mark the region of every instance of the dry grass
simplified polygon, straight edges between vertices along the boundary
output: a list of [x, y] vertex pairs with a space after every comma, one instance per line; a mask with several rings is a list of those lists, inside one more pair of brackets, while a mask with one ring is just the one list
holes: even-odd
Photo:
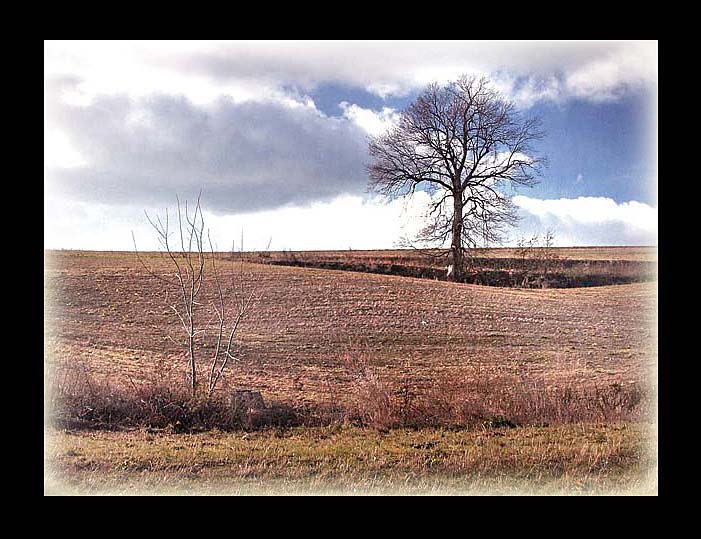
[[[301, 408], [296, 409], [285, 403], [268, 403], [265, 409], [257, 410], [244, 409], [234, 405], [220, 394], [210, 399], [200, 396], [193, 397], [186, 383], [177, 383], [155, 376], [149, 381], [134, 382], [130, 379], [131, 387], [116, 385], [105, 379], [96, 379], [80, 365], [69, 366], [65, 365], [53, 373], [46, 391], [48, 401], [47, 422], [55, 427], [85, 430], [117, 430], [136, 427], [166, 429], [171, 432], [192, 432], [216, 429], [233, 430], [254, 430], [273, 426], [286, 427], [318, 423], [319, 413]], [[330, 412], [322, 417], [326, 423], [336, 419]]]
[[47, 432], [48, 471], [44, 485], [47, 492], [141, 494], [161, 493], [250, 494], [458, 494], [473, 493], [522, 494], [565, 493], [569, 494], [624, 493], [655, 494], [657, 487], [652, 455], [648, 453], [644, 425], [582, 425], [555, 427], [537, 427], [469, 432], [438, 429], [376, 431], [352, 427], [302, 428], [243, 433], [168, 434], [144, 431], [98, 433], [53, 431]]
[[495, 428], [538, 425], [543, 426], [588, 422], [639, 421], [650, 417], [652, 401], [641, 386], [633, 383], [626, 386], [616, 383], [602, 387], [581, 388], [574, 385], [548, 386], [540, 378], [529, 379], [522, 376], [455, 377], [449, 371], [436, 376], [428, 387], [422, 388], [412, 384], [411, 379], [406, 377], [398, 382], [382, 378], [377, 371], [365, 358], [351, 355], [347, 360], [348, 369], [353, 373], [354, 383], [350, 401], [344, 416], [361, 425], [382, 429], [409, 427]]

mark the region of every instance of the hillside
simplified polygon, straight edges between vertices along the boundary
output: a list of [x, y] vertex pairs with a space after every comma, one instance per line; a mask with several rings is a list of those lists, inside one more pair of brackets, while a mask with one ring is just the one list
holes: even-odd
[[[342, 394], [350, 382], [344, 360], [360, 354], [390, 380], [408, 376], [417, 384], [425, 384], [440, 372], [470, 376], [499, 375], [538, 376], [553, 383], [567, 381], [579, 384], [603, 384], [643, 380], [655, 360], [654, 339], [656, 283], [576, 289], [541, 290], [496, 288], [391, 276], [256, 264], [244, 265], [244, 281], [258, 290], [259, 300], [239, 332], [244, 360], [232, 367], [227, 377], [232, 384], [260, 388], [268, 398], [316, 401], [330, 398], [330, 391]], [[165, 338], [166, 332], [177, 338], [181, 329], [165, 304], [161, 283], [146, 274], [132, 254], [59, 252], [47, 256], [46, 277], [47, 300], [46, 319], [55, 351], [48, 355], [55, 362], [82, 360], [94, 374], [126, 383], [125, 373], [136, 379], [148, 377], [152, 368], [182, 363], [183, 351]], [[239, 264], [228, 268], [227, 278], [240, 271]], [[165, 263], [154, 255], [149, 263]]]

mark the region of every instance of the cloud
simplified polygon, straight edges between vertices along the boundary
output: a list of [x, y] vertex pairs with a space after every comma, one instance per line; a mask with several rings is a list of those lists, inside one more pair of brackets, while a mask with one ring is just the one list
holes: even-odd
[[618, 43], [606, 50], [590, 49], [588, 44], [582, 45], [582, 54], [574, 54], [570, 57], [554, 56], [562, 62], [559, 68], [552, 65], [542, 64], [531, 71], [510, 67], [488, 74], [497, 89], [510, 98], [518, 107], [527, 108], [541, 101], [563, 103], [573, 98], [598, 103], [616, 101], [628, 92], [656, 85], [657, 77], [657, 48], [655, 43], [633, 42]]
[[383, 107], [382, 111], [376, 112], [370, 109], [366, 109], [354, 104], [343, 101], [339, 105], [343, 112], [343, 116], [353, 122], [369, 134], [375, 136], [382, 134], [398, 124], [400, 114], [390, 107]]
[[[422, 223], [419, 218], [428, 195], [418, 192], [414, 200], [387, 202], [376, 197], [368, 198], [356, 195], [341, 195], [328, 201], [312, 203], [303, 207], [295, 206], [238, 215], [224, 215], [210, 211], [210, 198], [203, 194], [204, 219], [216, 249], [227, 251], [235, 240], [237, 249], [243, 231], [245, 250], [264, 250], [270, 241], [270, 250], [359, 249], [375, 249], [392, 248], [403, 235], [415, 233]], [[159, 243], [144, 214], [165, 217], [165, 207], [169, 209], [171, 232], [175, 222], [175, 198], [165, 206], [150, 206], [142, 207], [78, 201], [67, 199], [60, 193], [50, 193], [50, 200], [45, 209], [45, 223], [44, 246], [48, 249], [64, 248], [106, 250], [133, 250], [132, 231], [140, 251], [159, 250]]]
[[[408, 95], [431, 81], [446, 82], [464, 73], [485, 74], [522, 108], [541, 101], [564, 102], [571, 99], [607, 102], [639, 88], [654, 88], [657, 80], [657, 42], [481, 42], [477, 41], [425, 42], [242, 42], [76, 42], [46, 41], [45, 46], [45, 177], [47, 237], [62, 238], [66, 246], [81, 244], [103, 249], [132, 237], [124, 231], [142, 216], [142, 208], [173, 207], [175, 193], [192, 200], [201, 189], [213, 222], [233, 226], [222, 214], [246, 221], [246, 229], [275, 233], [283, 222], [289, 248], [333, 248], [352, 241], [354, 248], [392, 247], [400, 201], [385, 204], [361, 196], [366, 187], [367, 135], [381, 133], [396, 122], [397, 111], [389, 107], [371, 110], [349, 102], [340, 103], [341, 117], [328, 117], [318, 110], [308, 93], [323, 84], [364, 89], [384, 98]], [[609, 199], [578, 199], [576, 203], [516, 197], [530, 226], [557, 225], [571, 244], [646, 243], [656, 240], [656, 209], [634, 201], [618, 204]], [[407, 226], [415, 226], [416, 214]]]
[[45, 129], [44, 138], [44, 158], [45, 166], [52, 168], [71, 168], [84, 166], [87, 164], [82, 156], [63, 133], [54, 129]]
[[249, 212], [291, 204], [303, 205], [312, 201], [329, 200], [341, 194], [363, 192], [366, 186], [365, 162], [367, 158], [366, 133], [355, 123], [345, 118], [327, 118], [309, 103], [253, 102], [238, 103], [224, 98], [207, 105], [198, 105], [183, 96], [156, 95], [138, 98], [122, 95], [110, 96], [100, 95], [87, 105], [75, 106], [58, 99], [49, 104], [49, 115], [64, 137], [64, 147], [70, 148], [70, 169], [55, 159], [47, 164], [47, 180], [63, 193], [78, 200], [107, 201], [117, 204], [172, 203], [175, 194], [193, 199], [200, 189], [207, 195], [211, 210], [221, 212]]
[[446, 82], [466, 73], [489, 76], [520, 105], [527, 106], [541, 100], [562, 101], [573, 98], [600, 101], [616, 99], [630, 89], [657, 84], [657, 43], [653, 41], [417, 41], [344, 41], [176, 42], [64, 42], [50, 41], [45, 43], [45, 77], [69, 73], [82, 79], [80, 91], [85, 96], [117, 92], [137, 96], [160, 92], [184, 94], [195, 103], [211, 102], [225, 94], [236, 101], [282, 99], [289, 88], [297, 88], [303, 94], [324, 83], [338, 83], [365, 89], [382, 97], [405, 95], [432, 82]]
[[618, 203], [607, 197], [581, 197], [574, 199], [559, 199], [543, 200], [521, 196], [515, 196], [512, 201], [521, 211], [523, 219], [516, 234], [510, 235], [516, 238], [518, 233], [525, 235], [550, 229], [554, 231], [559, 245], [651, 245], [657, 243], [657, 208], [635, 201]]
[[157, 94], [183, 95], [196, 104], [212, 103], [224, 95], [236, 102], [284, 99], [285, 95], [275, 83], [264, 77], [254, 79], [241, 77], [233, 81], [222, 81], [213, 75], [175, 67], [166, 60], [176, 57], [199, 53], [205, 53], [217, 43], [203, 41], [169, 42], [103, 41], [46, 41], [44, 47], [44, 78], [48, 81], [67, 76], [78, 83], [69, 88], [65, 96], [72, 104], [88, 104], [99, 95], [127, 95], [133, 98]]
[[565, 81], [566, 92], [571, 96], [596, 102], [612, 101], [623, 95], [629, 89], [657, 81], [657, 49], [655, 45], [650, 47], [628, 48], [612, 51], [597, 58], [593, 58], [577, 67], [567, 74]]
[[[245, 250], [264, 250], [270, 241], [271, 250], [356, 249], [386, 249], [396, 247], [402, 237], [413, 237], [424, 224], [423, 216], [431, 197], [426, 193], [418, 190], [413, 198], [388, 202], [376, 197], [341, 195], [327, 201], [239, 215], [224, 215], [210, 211], [210, 197], [203, 195], [205, 224], [211, 231], [211, 238], [218, 250], [230, 250], [233, 240], [238, 248], [242, 230]], [[557, 246], [600, 245], [652, 245], [656, 243], [657, 209], [634, 201], [619, 204], [608, 198], [590, 198], [546, 200], [517, 196], [513, 201], [521, 210], [523, 218], [518, 227], [511, 231], [512, 245], [518, 237], [554, 230]], [[132, 230], [140, 250], [159, 250], [156, 235], [144, 216], [144, 209], [152, 216], [164, 216], [165, 207], [169, 208], [171, 224], [174, 218], [175, 198], [162, 206], [144, 206], [91, 203], [65, 199], [61, 193], [50, 193], [45, 210], [45, 249], [60, 248], [110, 250], [133, 250]]]
[[506, 96], [519, 108], [528, 108], [541, 101], [549, 101], [559, 103], [563, 103], [568, 96], [561, 77], [555, 74], [544, 77], [530, 74], [526, 75], [518, 75], [513, 72], [505, 71], [500, 71], [490, 75], [490, 79], [497, 90], [502, 94]]

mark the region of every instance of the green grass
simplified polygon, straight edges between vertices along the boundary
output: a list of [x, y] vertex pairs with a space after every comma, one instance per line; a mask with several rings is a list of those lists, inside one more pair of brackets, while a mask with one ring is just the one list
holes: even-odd
[[577, 494], [632, 493], [657, 494], [654, 460], [647, 450], [645, 425], [624, 423], [602, 425], [577, 425], [473, 431], [456, 431], [437, 429], [379, 431], [344, 426], [230, 433], [172, 434], [143, 431], [117, 432], [92, 431], [74, 432], [47, 430], [46, 438], [45, 493], [98, 494], [426, 494]]

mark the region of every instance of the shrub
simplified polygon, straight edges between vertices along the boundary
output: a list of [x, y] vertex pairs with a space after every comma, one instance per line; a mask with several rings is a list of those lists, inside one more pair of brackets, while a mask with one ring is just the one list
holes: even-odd
[[579, 387], [569, 384], [551, 386], [542, 378], [487, 373], [470, 376], [465, 372], [439, 372], [422, 388], [408, 375], [394, 381], [381, 375], [362, 354], [346, 354], [343, 359], [352, 381], [350, 393], [329, 405], [311, 404], [297, 405], [273, 401], [259, 409], [235, 409], [223, 391], [209, 398], [193, 398], [185, 387], [167, 382], [143, 382], [126, 388], [95, 379], [79, 366], [63, 369], [54, 377], [50, 395], [53, 422], [61, 428], [115, 428], [132, 427], [165, 428], [178, 432], [213, 429], [244, 430], [301, 426], [325, 426], [347, 422], [376, 429], [438, 427], [468, 429], [477, 428], [496, 429], [520, 426], [543, 426], [583, 422], [631, 421], [644, 418], [650, 403], [646, 393], [640, 385], [615, 383], [604, 386]]
[[382, 378], [367, 360], [356, 357], [346, 357], [345, 364], [353, 376], [353, 391], [348, 408], [348, 419], [365, 426], [386, 429], [396, 427], [509, 428], [528, 425], [547, 425], [586, 422], [636, 420], [646, 412], [647, 401], [645, 393], [638, 383], [624, 385], [617, 383], [602, 387], [577, 387], [570, 384], [551, 386], [542, 378], [487, 374], [469, 378], [466, 374], [439, 373], [424, 390], [420, 390], [406, 377], [394, 384]]

